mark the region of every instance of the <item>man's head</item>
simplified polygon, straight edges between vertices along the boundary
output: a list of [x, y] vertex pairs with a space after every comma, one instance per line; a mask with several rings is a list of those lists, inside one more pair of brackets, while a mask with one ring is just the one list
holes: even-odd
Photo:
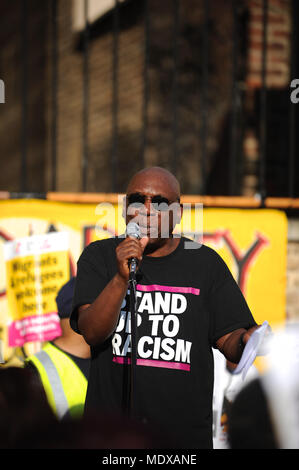
[[69, 334], [73, 334], [78, 335], [71, 328], [69, 323], [69, 319], [71, 314], [73, 294], [74, 294], [75, 282], [76, 278], [73, 277], [63, 285], [58, 292], [56, 298], [57, 312], [60, 319], [60, 324], [63, 335]]
[[82, 358], [86, 358], [90, 357], [90, 348], [82, 335], [75, 332], [70, 325], [70, 320], [76, 277], [73, 277], [60, 288], [56, 297], [57, 310], [60, 320], [61, 332], [61, 336], [57, 337], [54, 342], [56, 346], [60, 347], [64, 351], [66, 352]]
[[126, 224], [134, 219], [140, 227], [141, 231], [141, 235], [149, 237], [149, 243], [153, 243], [160, 239], [171, 237], [175, 225], [179, 222], [181, 217], [180, 194], [180, 186], [178, 181], [172, 173], [165, 169], [160, 167], [151, 167], [142, 170], [135, 174], [130, 181], [127, 188], [126, 203]]
[[56, 299], [57, 308], [58, 312], [58, 315], [60, 319], [64, 319], [69, 318], [71, 314], [72, 302], [74, 292], [75, 282], [75, 277], [72, 277], [69, 281], [62, 286], [58, 292]]

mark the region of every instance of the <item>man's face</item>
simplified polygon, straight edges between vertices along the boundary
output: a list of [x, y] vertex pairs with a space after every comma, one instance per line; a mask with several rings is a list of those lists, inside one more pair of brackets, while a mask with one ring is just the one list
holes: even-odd
[[131, 221], [138, 223], [141, 231], [141, 237], [149, 237], [149, 244], [157, 242], [159, 240], [166, 239], [170, 237], [176, 224], [179, 222], [181, 215], [181, 210], [179, 202], [179, 194], [176, 185], [167, 176], [154, 173], [140, 174], [133, 178], [128, 187], [126, 199], [126, 221], [127, 225]]

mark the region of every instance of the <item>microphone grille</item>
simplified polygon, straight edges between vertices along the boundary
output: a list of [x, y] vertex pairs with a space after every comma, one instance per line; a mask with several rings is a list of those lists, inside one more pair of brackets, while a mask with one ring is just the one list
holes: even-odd
[[130, 222], [127, 226], [126, 231], [126, 236], [131, 236], [131, 237], [139, 239], [141, 234], [139, 225], [138, 224], [134, 222]]

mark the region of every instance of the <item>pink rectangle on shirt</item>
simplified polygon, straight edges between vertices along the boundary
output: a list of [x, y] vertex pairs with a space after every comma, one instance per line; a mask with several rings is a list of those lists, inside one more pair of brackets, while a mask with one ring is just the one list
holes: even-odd
[[[165, 368], [173, 369], [177, 369], [181, 370], [190, 371], [190, 364], [165, 361], [152, 360], [146, 359], [137, 359], [137, 365], [146, 366]], [[115, 356], [112, 361], [115, 362], [119, 364], [131, 364], [131, 359], [126, 357]]]
[[155, 285], [145, 285], [137, 284], [136, 287], [137, 290], [145, 292], [159, 291], [175, 293], [183, 293], [188, 294], [199, 295], [200, 293], [200, 289], [195, 288], [191, 287], [169, 286]]

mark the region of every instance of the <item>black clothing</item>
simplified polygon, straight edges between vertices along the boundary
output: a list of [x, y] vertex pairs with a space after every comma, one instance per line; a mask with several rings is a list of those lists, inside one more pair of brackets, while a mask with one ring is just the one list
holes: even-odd
[[[87, 380], [88, 380], [89, 375], [90, 363], [90, 358], [83, 358], [76, 356], [60, 348], [52, 341], [49, 342], [58, 349], [65, 353], [78, 367], [84, 375]], [[38, 377], [40, 379], [39, 373], [36, 368], [34, 364], [31, 362], [25, 362], [25, 366], [30, 368]]]
[[90, 358], [85, 358], [76, 356], [66, 351], [55, 344], [55, 342], [51, 341], [50, 341], [56, 348], [60, 350], [64, 353], [74, 362], [84, 375], [87, 380], [88, 380], [89, 375], [90, 363]]
[[[181, 448], [212, 448], [213, 357], [211, 348], [220, 337], [239, 328], [248, 328], [256, 324], [241, 292], [225, 263], [215, 251], [182, 238], [177, 248], [167, 256], [161, 257], [144, 256], [137, 273], [137, 307], [138, 339], [136, 383], [137, 397], [135, 405], [138, 417], [143, 421], [164, 430], [166, 436], [173, 437]], [[107, 412], [118, 412], [126, 406], [128, 400], [130, 343], [129, 295], [123, 301], [117, 328], [107, 341], [95, 348], [91, 348], [92, 356], [85, 410], [97, 409]], [[86, 247], [79, 259], [71, 320], [71, 325], [78, 333], [77, 310], [80, 305], [92, 303], [117, 271], [115, 248], [123, 239], [112, 238], [92, 243]], [[190, 247], [185, 248], [186, 241]]]

